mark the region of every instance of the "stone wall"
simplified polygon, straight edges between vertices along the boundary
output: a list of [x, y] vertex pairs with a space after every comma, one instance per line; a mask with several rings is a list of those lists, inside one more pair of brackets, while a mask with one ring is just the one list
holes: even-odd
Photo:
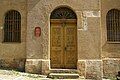
[[26, 59], [26, 63], [25, 68], [26, 72], [31, 73], [42, 74], [42, 70], [41, 65], [42, 67], [42, 61], [38, 59], [39, 60], [35, 59], [37, 60], [33, 59], [35, 60], [31, 59]]
[[77, 65], [78, 69], [77, 67], [80, 76], [85, 76], [86, 79], [90, 79], [101, 80], [103, 78], [109, 79], [116, 78], [116, 76], [118, 73], [119, 70], [120, 72], [120, 58], [106, 58], [102, 60], [79, 60]]
[[[24, 62], [25, 64], [26, 52], [26, 45], [25, 47], [26, 41], [26, 30], [27, 26], [26, 28], [27, 24], [26, 25], [27, 20], [26, 22], [27, 17], [26, 14], [27, 16], [26, 0], [21, 0], [17, 1], [13, 0], [0, 0], [0, 63], [1, 61], [0, 66], [3, 67], [20, 68], [20, 65], [24, 70], [25, 65]], [[9, 43], [3, 42], [3, 38], [4, 34], [3, 35], [4, 21], [5, 13], [10, 10], [18, 10], [16, 11], [20, 12], [21, 16], [21, 43]]]
[[[57, 0], [39, 0], [33, 1], [35, 0], [29, 0], [28, 3], [27, 7], [28, 11], [27, 20], [27, 59], [32, 60], [40, 59], [43, 61], [47, 61], [46, 65], [48, 66], [46, 70], [49, 69], [50, 65], [49, 63], [50, 61], [50, 15], [53, 10], [59, 7], [63, 7], [61, 6], [67, 7], [71, 9], [76, 13], [77, 17], [77, 33], [78, 41], [77, 39], [78, 47], [78, 58], [79, 60], [84, 59], [100, 59], [100, 52], [101, 54], [100, 47], [100, 10], [100, 0], [63, 0], [55, 1]], [[35, 37], [34, 35], [34, 31], [35, 27], [39, 27], [38, 26], [42, 29], [42, 33], [40, 37]], [[44, 65], [41, 65], [41, 69], [42, 67]], [[96, 49], [93, 49], [94, 48]]]
[[[83, 59], [100, 59], [101, 57], [101, 52], [100, 45], [101, 39], [100, 35], [101, 36], [100, 21], [100, 12], [98, 11], [85, 11], [84, 13], [83, 11], [83, 16], [84, 14], [86, 19], [81, 22], [83, 23], [82, 26], [84, 28], [78, 29], [78, 57], [80, 60]], [[84, 19], [84, 18], [85, 17], [81, 18]], [[96, 16], [95, 14], [96, 12]]]
[[107, 58], [103, 60], [103, 75], [104, 73], [103, 77], [108, 78], [115, 78], [118, 73], [119, 70], [120, 72], [120, 59], [108, 58]]
[[101, 0], [101, 22], [102, 36], [102, 41], [101, 39], [102, 43], [101, 41], [102, 51], [102, 55], [101, 53], [102, 58], [110, 58], [108, 57], [115, 58], [120, 58], [120, 53], [119, 55], [120, 49], [120, 48], [119, 44], [115, 44], [109, 43], [107, 41], [107, 37], [106, 22], [106, 16], [109, 10], [114, 9], [120, 9], [120, 3], [119, 5], [120, 1], [120, 0]]
[[79, 60], [78, 63], [78, 71], [80, 76], [84, 76], [86, 79], [90, 79], [101, 80], [102, 78], [102, 76], [103, 72], [102, 74], [103, 70], [102, 60]]
[[101, 44], [102, 50], [101, 57], [103, 60], [103, 77], [111, 78], [109, 77], [115, 77], [118, 71], [120, 71], [120, 64], [119, 62], [120, 56], [119, 52], [120, 54], [120, 44], [118, 43], [119, 44], [115, 43], [111, 43], [107, 42], [107, 31], [106, 26], [107, 28], [106, 23], [106, 16], [109, 10], [114, 9], [119, 9], [120, 11], [120, 0], [101, 0], [101, 30], [102, 28], [101, 32], [102, 30], [101, 39]]
[[[100, 79], [103, 77], [108, 77], [110, 76], [115, 77], [115, 74], [116, 76], [118, 70], [120, 70], [120, 60], [119, 62], [120, 54], [120, 45], [118, 44], [113, 44], [107, 43], [107, 38], [106, 33], [107, 35], [106, 28], [106, 15], [109, 10], [114, 8], [119, 9], [120, 9], [120, 3], [119, 5], [120, 0], [58, 0], [60, 1], [54, 0], [21, 0], [17, 1], [13, 0], [0, 0], [0, 9], [1, 7], [0, 14], [0, 66], [2, 67], [6, 67], [17, 68], [21, 70], [25, 68], [26, 72], [34, 73], [47, 74], [49, 73], [51, 68], [50, 67], [50, 18], [51, 12], [55, 9], [59, 7], [67, 7], [71, 9], [76, 13], [77, 17], [77, 44], [78, 60], [77, 67], [78, 71], [81, 76], [85, 76], [87, 78]], [[19, 11], [21, 14], [22, 19], [21, 22], [21, 43], [4, 43], [3, 40], [4, 14], [8, 11], [13, 9]], [[39, 37], [35, 37], [34, 32], [35, 27], [40, 27], [41, 29], [41, 36]], [[25, 66], [25, 62], [26, 60], [26, 64]]]
[[20, 71], [25, 71], [25, 65], [26, 59], [16, 59], [18, 58], [14, 59], [8, 58], [6, 59], [0, 59], [0, 69], [14, 69]]

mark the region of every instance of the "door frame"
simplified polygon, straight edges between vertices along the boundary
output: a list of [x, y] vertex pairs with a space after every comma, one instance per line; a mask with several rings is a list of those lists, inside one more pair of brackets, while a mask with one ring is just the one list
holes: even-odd
[[[61, 23], [63, 22], [70, 23], [68, 22], [72, 23], [76, 23], [76, 51], [77, 57], [76, 61], [77, 59], [76, 64], [76, 69], [77, 69], [78, 55], [78, 38], [77, 34], [78, 36], [77, 25], [77, 19], [50, 19], [50, 25], [49, 32], [50, 30], [49, 34], [50, 32], [49, 41], [50, 39], [49, 43], [50, 41], [49, 45], [50, 44], [49, 50], [50, 49], [49, 51], [50, 53], [49, 57], [51, 58], [51, 23]], [[51, 59], [49, 63], [50, 64], [49, 67], [50, 70], [56, 70], [56, 68], [52, 69], [54, 68], [51, 68]], [[61, 67], [62, 70], [66, 70], [67, 69], [62, 69]], [[61, 69], [59, 69], [59, 70], [60, 70]]]

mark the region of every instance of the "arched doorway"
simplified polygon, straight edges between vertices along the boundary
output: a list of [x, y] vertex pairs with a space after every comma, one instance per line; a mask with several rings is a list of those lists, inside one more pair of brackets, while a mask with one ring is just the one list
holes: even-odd
[[50, 32], [50, 36], [51, 34], [50, 38], [51, 42], [50, 40], [50, 64], [52, 69], [76, 69], [77, 65], [77, 17], [75, 13], [70, 9], [65, 7], [61, 7], [56, 9], [51, 13], [50, 20], [50, 25], [51, 23]]

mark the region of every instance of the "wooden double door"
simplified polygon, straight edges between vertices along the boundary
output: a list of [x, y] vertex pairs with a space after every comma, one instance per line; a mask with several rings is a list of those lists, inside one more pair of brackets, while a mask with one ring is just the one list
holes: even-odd
[[76, 20], [68, 20], [64, 21], [54, 20], [52, 21], [51, 19], [51, 29], [50, 34], [51, 32], [50, 36], [51, 34], [50, 41], [51, 39], [50, 52], [50, 60], [51, 68], [54, 69], [75, 69], [77, 65], [77, 33]]

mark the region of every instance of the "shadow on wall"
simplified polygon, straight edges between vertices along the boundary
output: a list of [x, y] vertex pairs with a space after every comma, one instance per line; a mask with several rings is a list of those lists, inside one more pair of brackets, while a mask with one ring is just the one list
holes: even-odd
[[24, 72], [25, 72], [25, 65], [26, 59], [1, 59], [0, 62], [0, 69], [13, 70]]

